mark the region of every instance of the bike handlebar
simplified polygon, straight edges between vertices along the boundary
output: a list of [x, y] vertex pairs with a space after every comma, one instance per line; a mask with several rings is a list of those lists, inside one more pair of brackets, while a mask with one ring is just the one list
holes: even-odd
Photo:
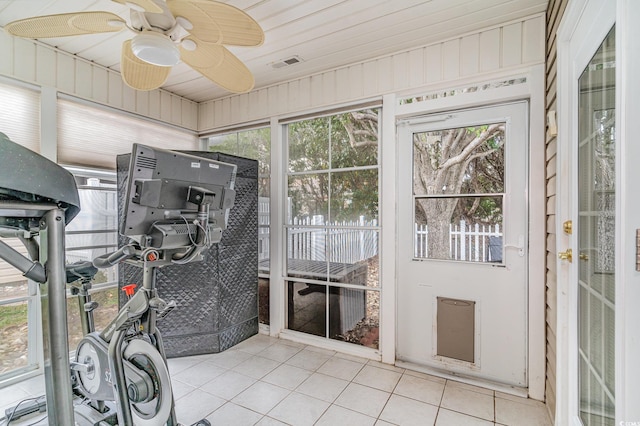
[[94, 266], [101, 269], [108, 268], [117, 264], [127, 259], [134, 257], [136, 253], [135, 248], [131, 245], [127, 245], [114, 252], [106, 254], [96, 257], [93, 261]]

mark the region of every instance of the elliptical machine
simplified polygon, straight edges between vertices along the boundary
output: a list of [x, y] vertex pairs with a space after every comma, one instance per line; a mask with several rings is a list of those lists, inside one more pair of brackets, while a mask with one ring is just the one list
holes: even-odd
[[[183, 264], [202, 259], [202, 252], [219, 240], [227, 224], [228, 212], [234, 202], [235, 165], [135, 144], [130, 164], [125, 203], [125, 217], [119, 231], [131, 241], [115, 252], [93, 260], [64, 266], [64, 224], [71, 220], [79, 210], [78, 196], [73, 177], [57, 165], [11, 142], [0, 132], [0, 151], [28, 158], [30, 162], [20, 165], [26, 173], [44, 167], [52, 172], [38, 178], [50, 183], [56, 181], [56, 188], [47, 188], [49, 193], [34, 192], [35, 182], [27, 186], [0, 180], [0, 205], [0, 236], [19, 236], [31, 250], [31, 261], [0, 241], [0, 256], [19, 269], [29, 278], [41, 283], [45, 356], [45, 377], [49, 420], [54, 424], [73, 424], [86, 425], [178, 425], [162, 339], [156, 324], [177, 306], [173, 301], [166, 302], [157, 295], [156, 276], [158, 269], [175, 263]], [[99, 268], [112, 267], [120, 262], [127, 262], [143, 269], [143, 285], [136, 291], [133, 285], [123, 287], [129, 299], [102, 332], [95, 332], [92, 312], [98, 305], [90, 299], [91, 280]], [[84, 338], [79, 342], [73, 362], [68, 360], [65, 283], [72, 283], [72, 293], [78, 296]], [[60, 197], [57, 185], [72, 186], [73, 190]], [[72, 407], [72, 390], [83, 401]], [[38, 254], [34, 237], [38, 234], [42, 243]], [[55, 213], [51, 214], [41, 205], [44, 199]], [[48, 259], [44, 268], [41, 263], [43, 257]], [[54, 232], [46, 232], [55, 223]], [[195, 424], [209, 424], [204, 420]]]

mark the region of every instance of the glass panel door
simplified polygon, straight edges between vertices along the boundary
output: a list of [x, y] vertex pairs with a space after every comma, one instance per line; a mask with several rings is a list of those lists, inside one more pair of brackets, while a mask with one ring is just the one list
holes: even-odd
[[615, 275], [614, 264], [615, 230], [615, 32], [613, 28], [607, 36], [578, 80], [579, 96], [578, 197], [579, 201], [578, 238], [578, 275], [579, 403], [580, 418], [585, 425], [613, 425], [615, 410], [614, 386], [615, 368]]

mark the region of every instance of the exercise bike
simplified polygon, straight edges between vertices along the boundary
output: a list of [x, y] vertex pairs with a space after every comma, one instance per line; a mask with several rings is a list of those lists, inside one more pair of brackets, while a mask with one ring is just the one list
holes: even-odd
[[[65, 266], [60, 254], [64, 252], [64, 222], [72, 219], [79, 208], [76, 191], [62, 200], [39, 194], [0, 188], [0, 228], [4, 229], [0, 236], [20, 236], [30, 250], [31, 261], [0, 241], [0, 256], [19, 269], [29, 278], [42, 283], [41, 289], [48, 298], [43, 305], [43, 325], [45, 337], [45, 375], [47, 390], [47, 411], [52, 424], [72, 424], [95, 425], [178, 425], [162, 339], [156, 324], [177, 306], [173, 301], [166, 302], [157, 295], [156, 276], [158, 269], [173, 264], [184, 264], [201, 260], [203, 251], [219, 241], [227, 224], [228, 212], [234, 201], [234, 185], [236, 166], [215, 161], [134, 144], [125, 203], [125, 217], [119, 232], [129, 238], [129, 243], [112, 253], [98, 257], [91, 262], [81, 262]], [[91, 282], [98, 269], [114, 266], [122, 261], [143, 269], [142, 286], [136, 289], [134, 284], [122, 287], [128, 298], [114, 319], [100, 332], [95, 331], [93, 312], [98, 305], [90, 297]], [[64, 286], [67, 282], [78, 299], [84, 336], [78, 345], [73, 360], [68, 360], [66, 323], [61, 325], [61, 310], [66, 321]], [[44, 200], [55, 212], [55, 217], [41, 216]], [[47, 241], [47, 247], [36, 249], [35, 235]], [[58, 223], [53, 233], [46, 233], [51, 222], [62, 222], [62, 231]], [[6, 145], [26, 156], [27, 150], [21, 147]], [[60, 177], [65, 175], [50, 165], [46, 165]], [[34, 163], [44, 162], [32, 153]], [[49, 260], [44, 266], [39, 262], [44, 256]], [[205, 419], [195, 425], [209, 425]], [[34, 197], [40, 202], [28, 205]], [[79, 402], [71, 406], [72, 398]]]

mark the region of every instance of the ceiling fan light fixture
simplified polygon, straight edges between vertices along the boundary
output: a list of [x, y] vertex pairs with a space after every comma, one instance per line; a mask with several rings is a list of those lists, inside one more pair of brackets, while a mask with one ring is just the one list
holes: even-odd
[[143, 61], [154, 65], [167, 67], [176, 65], [180, 59], [180, 52], [174, 42], [164, 35], [157, 33], [151, 32], [137, 35], [131, 40], [131, 46], [133, 54], [139, 59]]

